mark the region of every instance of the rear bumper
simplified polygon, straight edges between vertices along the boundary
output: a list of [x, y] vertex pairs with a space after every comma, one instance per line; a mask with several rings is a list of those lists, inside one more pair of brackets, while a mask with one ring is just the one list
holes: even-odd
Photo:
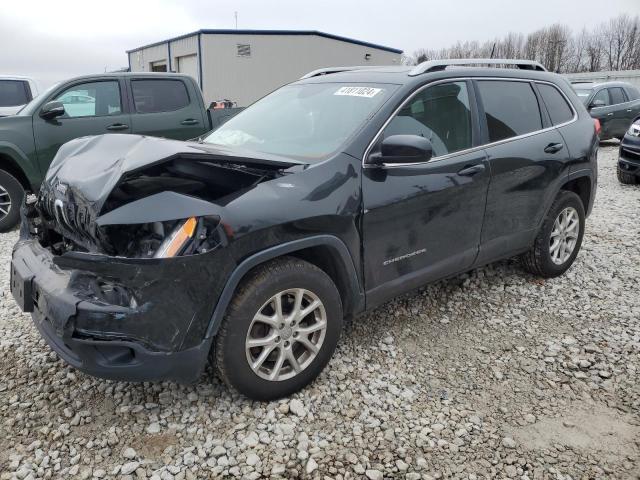
[[[195, 270], [195, 266], [184, 264], [196, 261], [203, 272], [210, 273], [204, 255], [170, 259], [174, 262], [129, 262], [125, 259], [113, 259], [107, 266], [104, 256], [84, 254], [86, 258], [54, 256], [34, 239], [21, 239], [14, 248], [11, 266], [11, 292], [23, 311], [30, 312], [37, 328], [49, 345], [67, 363], [91, 375], [109, 379], [131, 381], [172, 380], [184, 383], [196, 381], [204, 370], [212, 341], [205, 334], [215, 304], [210, 293], [206, 302], [195, 292], [191, 277], [201, 282], [197, 291], [206, 291], [202, 276], [185, 274]], [[118, 294], [112, 293], [115, 286]]]

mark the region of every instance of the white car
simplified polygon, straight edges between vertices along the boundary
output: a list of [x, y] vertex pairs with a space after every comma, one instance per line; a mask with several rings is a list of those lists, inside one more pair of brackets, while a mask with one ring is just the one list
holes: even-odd
[[27, 103], [37, 96], [39, 92], [37, 84], [33, 79], [26, 77], [0, 75], [0, 117], [11, 115], [16, 113]]

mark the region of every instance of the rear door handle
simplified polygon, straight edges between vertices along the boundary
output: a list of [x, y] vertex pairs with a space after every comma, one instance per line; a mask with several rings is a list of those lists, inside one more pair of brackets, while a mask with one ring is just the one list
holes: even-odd
[[629, 112], [632, 112], [632, 109], [628, 109], [625, 111]]
[[552, 153], [550, 154], [556, 153], [563, 149], [564, 147], [565, 146], [561, 143], [552, 143], [548, 145], [547, 145], [544, 150], [547, 153]]
[[608, 113], [607, 116], [612, 116], [615, 114], [612, 112], [610, 113]]
[[128, 125], [120, 123], [115, 123], [117, 124], [113, 124], [106, 127], [107, 130], [114, 131], [125, 130], [129, 128]]
[[463, 176], [472, 176], [485, 170], [485, 166], [482, 164], [479, 164], [471, 166], [467, 166], [462, 169], [458, 171], [458, 175]]
[[195, 119], [189, 118], [191, 119], [186, 119], [181, 122], [182, 125], [195, 125], [199, 123], [199, 121]]

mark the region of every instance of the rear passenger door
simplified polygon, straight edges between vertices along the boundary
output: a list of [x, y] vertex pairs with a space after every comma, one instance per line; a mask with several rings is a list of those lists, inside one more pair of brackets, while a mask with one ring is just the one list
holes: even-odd
[[129, 80], [129, 86], [132, 102], [132, 133], [182, 140], [190, 139], [201, 135], [206, 129], [203, 114], [204, 108], [195, 92], [189, 91], [189, 86], [183, 78], [139, 78]]
[[634, 118], [626, 95], [622, 87], [609, 87], [609, 95], [611, 100], [613, 117], [611, 121], [611, 136], [622, 138], [626, 132]]
[[566, 175], [569, 152], [560, 133], [551, 127], [547, 112], [541, 110], [538, 94], [532, 82], [523, 80], [483, 79], [475, 81], [479, 102], [481, 123], [487, 156], [491, 171], [491, 182], [488, 190], [486, 211], [481, 240], [480, 253], [478, 261], [482, 263], [511, 254], [515, 254], [529, 248], [555, 193]]

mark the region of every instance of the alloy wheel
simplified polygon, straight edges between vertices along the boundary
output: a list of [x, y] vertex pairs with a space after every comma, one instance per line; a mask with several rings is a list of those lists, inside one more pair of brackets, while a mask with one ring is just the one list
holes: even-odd
[[246, 358], [251, 368], [259, 377], [271, 381], [283, 381], [294, 377], [311, 364], [318, 354], [325, 338], [327, 327], [327, 317], [324, 305], [317, 295], [310, 291], [302, 288], [283, 290], [270, 298], [255, 315], [250, 325], [245, 342]]
[[0, 185], [0, 219], [1, 219], [7, 216], [11, 208], [12, 204], [10, 196], [6, 189]]
[[554, 223], [550, 238], [549, 250], [552, 261], [557, 265], [561, 265], [568, 261], [575, 249], [580, 232], [580, 218], [575, 208], [571, 207], [567, 207], [561, 211]]

